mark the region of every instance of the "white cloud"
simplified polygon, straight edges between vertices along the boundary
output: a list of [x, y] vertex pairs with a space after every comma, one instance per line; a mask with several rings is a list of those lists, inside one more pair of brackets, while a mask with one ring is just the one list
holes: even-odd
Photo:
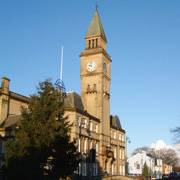
[[163, 140], [159, 140], [155, 143], [153, 143], [151, 144], [151, 148], [152, 148], [156, 150], [167, 148], [166, 149], [172, 148], [170, 149], [175, 149], [173, 146], [167, 145], [166, 144]]
[[175, 150], [179, 158], [180, 156], [180, 144], [175, 145], [174, 147], [170, 145], [167, 145], [163, 140], [159, 140], [155, 143], [153, 143], [151, 144], [151, 148], [152, 148], [156, 150], [167, 148], [165, 149], [171, 149]]

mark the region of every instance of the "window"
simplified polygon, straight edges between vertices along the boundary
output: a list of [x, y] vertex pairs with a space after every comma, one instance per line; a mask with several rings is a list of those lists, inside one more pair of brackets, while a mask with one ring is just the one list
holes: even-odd
[[116, 174], [116, 164], [114, 164], [114, 174]]
[[121, 142], [121, 134], [119, 132], [119, 139]]
[[89, 48], [91, 48], [91, 40], [89, 40]]
[[96, 92], [96, 84], [94, 84], [94, 88], [93, 91]]
[[98, 143], [96, 143], [96, 155], [98, 155]]
[[114, 167], [112, 163], [111, 167], [112, 175], [114, 175]]
[[114, 130], [114, 134], [113, 138], [116, 139], [116, 132]]
[[114, 149], [114, 158], [116, 158], [116, 146]]
[[93, 166], [93, 174], [94, 176], [97, 175], [97, 163], [94, 163]]
[[80, 176], [81, 172], [81, 163], [79, 163], [77, 169], [77, 174], [79, 174]]
[[125, 175], [125, 166], [123, 164], [123, 175]]
[[120, 164], [119, 169], [119, 174], [122, 175], [122, 166]]
[[90, 92], [90, 85], [88, 85], [87, 88], [87, 92]]
[[84, 153], [86, 153], [86, 138], [84, 141]]
[[85, 176], [86, 176], [86, 163], [84, 162], [82, 162], [82, 175]]
[[122, 158], [124, 161], [125, 156], [124, 152], [125, 153], [124, 149], [122, 149], [122, 150]]
[[95, 128], [95, 132], [98, 133], [98, 124], [96, 124]]
[[121, 148], [119, 151], [119, 157], [121, 160], [122, 157], [121, 152]]
[[94, 48], [94, 38], [92, 41], [92, 48]]
[[1, 149], [2, 154], [5, 154], [6, 151], [5, 150], [4, 143], [2, 141], [2, 151]]
[[84, 128], [87, 128], [87, 121], [88, 120], [84, 119]]
[[90, 124], [90, 131], [92, 131], [92, 122], [88, 123]]
[[134, 162], [134, 166], [136, 169], [140, 169], [140, 165], [137, 160], [135, 164]]
[[90, 149], [92, 149], [92, 141], [90, 141]]
[[80, 149], [81, 145], [81, 141], [79, 137], [78, 142], [78, 151], [81, 152], [81, 147]]
[[96, 39], [96, 47], [98, 47], [98, 39]]
[[124, 143], [124, 135], [122, 135], [122, 140]]

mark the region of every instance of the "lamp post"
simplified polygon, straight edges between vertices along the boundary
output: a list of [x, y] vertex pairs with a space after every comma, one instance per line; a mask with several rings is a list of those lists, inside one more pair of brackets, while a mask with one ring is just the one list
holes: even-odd
[[160, 167], [160, 163], [161, 165], [160, 160], [160, 148], [159, 150], [159, 180], [160, 178], [160, 174], [161, 176], [160, 169], [161, 171]]
[[126, 138], [125, 145], [126, 149], [125, 162], [125, 173], [127, 177], [127, 171], [128, 173], [127, 168], [127, 143], [131, 143], [130, 139], [127, 135]]

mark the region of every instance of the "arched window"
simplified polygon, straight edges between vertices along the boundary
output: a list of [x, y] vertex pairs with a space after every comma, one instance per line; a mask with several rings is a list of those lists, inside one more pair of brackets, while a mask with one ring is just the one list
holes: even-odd
[[92, 48], [94, 48], [94, 38], [92, 41]]
[[89, 50], [91, 47], [91, 40], [89, 40]]
[[98, 47], [98, 39], [96, 39], [96, 47]]

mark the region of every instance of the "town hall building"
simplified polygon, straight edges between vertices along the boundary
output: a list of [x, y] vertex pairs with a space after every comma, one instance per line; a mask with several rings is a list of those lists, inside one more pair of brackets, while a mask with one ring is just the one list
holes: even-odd
[[[71, 131], [71, 136], [72, 140], [76, 137], [80, 162], [75, 173], [80, 174], [83, 176], [95, 176], [106, 172], [106, 173], [114, 175], [125, 175], [125, 132], [122, 128], [119, 117], [116, 115], [110, 115], [110, 95], [111, 73], [111, 63], [112, 61], [110, 55], [106, 52], [107, 39], [97, 10], [96, 10], [85, 37], [85, 50], [81, 52], [80, 56], [81, 64], [80, 76], [81, 80], [81, 96], [75, 92], [67, 92], [64, 98], [65, 112], [65, 116], [68, 116], [70, 122], [74, 124]], [[18, 94], [9, 91], [9, 78], [2, 78], [2, 84], [0, 90], [0, 120], [1, 124], [0, 129], [1, 139], [11, 135], [7, 132], [13, 124], [18, 122], [21, 118], [19, 108], [20, 110], [20, 105], [28, 106], [28, 98]], [[4, 151], [1, 151], [0, 158], [3, 158]], [[1, 140], [0, 148], [3, 149], [3, 145]]]

